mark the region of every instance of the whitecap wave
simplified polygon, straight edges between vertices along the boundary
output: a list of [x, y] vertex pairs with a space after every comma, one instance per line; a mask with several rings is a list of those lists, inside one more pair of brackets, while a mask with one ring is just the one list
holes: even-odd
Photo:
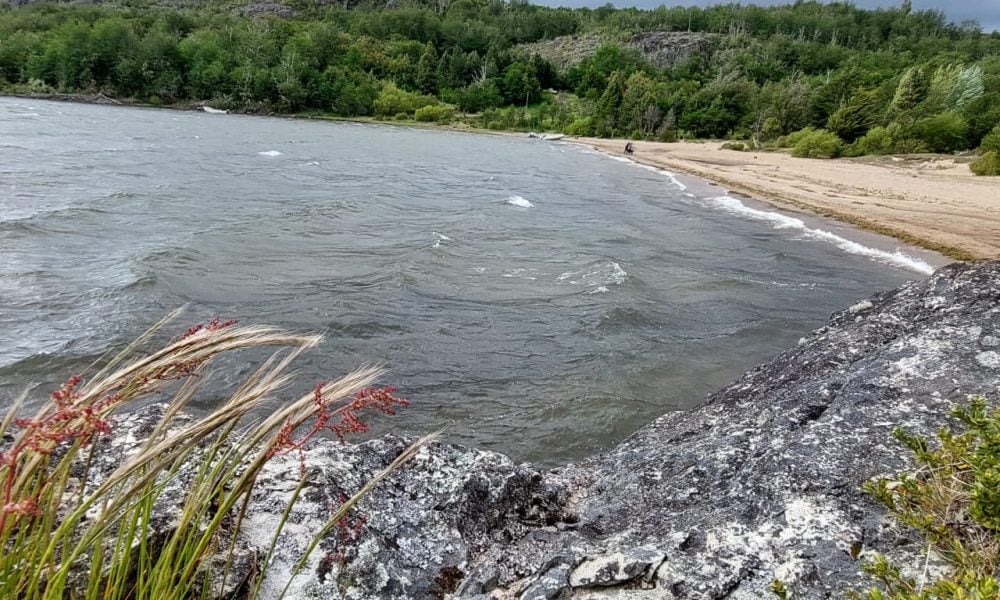
[[505, 203], [515, 206], [523, 208], [531, 208], [535, 206], [532, 203], [526, 199], [518, 195], [510, 195]]
[[435, 244], [431, 247], [435, 248], [439, 248], [442, 241], [449, 241], [452, 239], [449, 237], [444, 235], [437, 232], [432, 232], [436, 239]]
[[800, 219], [775, 212], [756, 209], [747, 206], [737, 199], [729, 196], [710, 199], [724, 210], [758, 220], [771, 222], [776, 229], [792, 229], [801, 231], [804, 236], [834, 244], [843, 251], [853, 254], [865, 256], [875, 260], [912, 270], [925, 275], [930, 275], [935, 269], [927, 262], [899, 251], [891, 252], [869, 247], [842, 237], [828, 231], [809, 227]]
[[266, 156], [271, 157], [276, 157], [282, 155], [282, 153], [278, 151], [274, 150], [268, 150], [270, 151], [266, 151], [258, 152], [258, 155]]
[[556, 280], [570, 285], [595, 286], [589, 293], [606, 293], [609, 285], [620, 285], [626, 281], [628, 274], [616, 261], [604, 260], [593, 264], [581, 270], [565, 272], [558, 276]]

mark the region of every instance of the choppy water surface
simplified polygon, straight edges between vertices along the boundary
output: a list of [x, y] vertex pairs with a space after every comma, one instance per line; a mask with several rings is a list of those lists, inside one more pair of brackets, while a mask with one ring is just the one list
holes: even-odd
[[[727, 196], [718, 188], [552, 142], [384, 127], [78, 105], [0, 98], [0, 406], [28, 388], [36, 401], [57, 381], [124, 343], [176, 306], [191, 304], [183, 325], [219, 316], [326, 334], [324, 345], [300, 364], [301, 389], [372, 361], [391, 366], [391, 379], [414, 403], [401, 417], [380, 421], [379, 431], [428, 432], [449, 424], [447, 438], [550, 463], [574, 459], [610, 444], [666, 411], [690, 407], [749, 367], [763, 362], [824, 321], [831, 312], [930, 269], [923, 261], [853, 240], [827, 223], [809, 223]], [[239, 360], [217, 379], [234, 381], [251, 367]], [[219, 397], [209, 392], [198, 405], [204, 409]]]

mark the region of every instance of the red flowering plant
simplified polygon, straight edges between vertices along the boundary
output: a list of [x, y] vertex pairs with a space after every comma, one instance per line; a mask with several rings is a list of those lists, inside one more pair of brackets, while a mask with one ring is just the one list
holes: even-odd
[[[325, 430], [339, 437], [368, 430], [358, 413], [369, 408], [389, 415], [408, 402], [394, 395], [394, 389], [371, 386], [380, 371], [368, 368], [319, 386], [246, 431], [237, 429], [243, 417], [277, 395], [290, 381], [288, 369], [297, 357], [320, 342], [320, 337], [290, 334], [265, 327], [238, 326], [235, 322], [217, 320], [190, 328], [157, 351], [139, 355], [137, 351], [166, 320], [142, 336], [92, 376], [72, 376], [29, 418], [16, 416], [23, 402], [17, 401], [0, 424], [0, 598], [43, 600], [68, 597], [107, 600], [215, 597], [219, 591], [208, 584], [204, 571], [228, 540], [234, 540], [242, 523], [240, 507], [249, 497], [258, 475], [267, 461], [282, 453], [305, 453], [309, 441]], [[285, 347], [263, 363], [223, 404], [200, 420], [178, 421], [177, 416], [197, 391], [206, 368], [219, 354], [263, 346]], [[117, 435], [112, 412], [163, 391], [171, 381], [179, 381], [152, 432], [143, 441], [136, 441], [116, 468], [99, 476], [90, 470], [96, 454], [104, 449], [96, 440]], [[298, 564], [301, 570], [321, 537], [342, 522], [364, 493], [412, 457], [425, 437], [339, 507]], [[168, 483], [183, 480], [185, 493], [175, 521], [167, 531], [155, 531], [151, 519]]]

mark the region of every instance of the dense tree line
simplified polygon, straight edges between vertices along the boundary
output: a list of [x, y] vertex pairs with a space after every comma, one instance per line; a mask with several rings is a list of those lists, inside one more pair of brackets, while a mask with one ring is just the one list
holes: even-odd
[[[446, 120], [462, 119], [491, 128], [554, 128], [577, 134], [673, 139], [678, 136], [729, 138], [790, 146], [804, 156], [932, 151], [947, 152], [979, 148], [1000, 123], [1000, 33], [985, 34], [973, 23], [951, 24], [937, 11], [913, 11], [905, 0], [895, 9], [864, 10], [847, 3], [798, 2], [776, 7], [724, 5], [707, 8], [567, 9], [541, 7], [518, 0], [405, 0], [386, 7], [375, 3], [324, 5], [297, 0], [295, 17], [241, 16], [207, 5], [197, 10], [165, 7], [42, 5], [0, 10], [0, 86], [15, 91], [97, 92], [154, 103], [208, 102], [231, 109]], [[595, 33], [617, 40], [639, 31], [675, 31], [711, 34], [711, 47], [665, 69], [654, 68], [637, 51], [612, 43], [563, 72], [520, 45], [570, 34]]]

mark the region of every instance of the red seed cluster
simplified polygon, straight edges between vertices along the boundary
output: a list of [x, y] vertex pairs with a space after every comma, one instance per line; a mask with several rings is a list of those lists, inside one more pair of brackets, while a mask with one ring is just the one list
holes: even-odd
[[291, 423], [285, 423], [280, 429], [272, 446], [268, 452], [268, 457], [295, 451], [300, 453], [300, 476], [305, 477], [304, 446], [318, 433], [325, 430], [334, 433], [343, 444], [347, 435], [355, 433], [363, 433], [369, 431], [368, 425], [359, 417], [359, 413], [365, 410], [374, 410], [390, 415], [395, 414], [395, 407], [409, 405], [409, 400], [392, 395], [397, 391], [392, 387], [370, 387], [361, 390], [346, 404], [331, 411], [329, 399], [324, 397], [323, 390], [325, 383], [320, 383], [315, 388], [313, 394], [317, 409], [315, 420], [309, 431], [297, 440], [293, 438], [294, 428]]
[[223, 321], [218, 318], [216, 318], [207, 323], [198, 324], [189, 328], [181, 335], [179, 339], [185, 339], [201, 331], [215, 331], [226, 328], [236, 324], [237, 320], [229, 320]]
[[13, 485], [19, 476], [22, 459], [26, 454], [45, 456], [52, 454], [59, 445], [69, 442], [78, 442], [83, 445], [89, 444], [97, 433], [109, 434], [111, 430], [109, 422], [100, 416], [104, 409], [118, 400], [118, 394], [110, 395], [94, 403], [78, 405], [79, 395], [77, 389], [81, 381], [80, 375], [73, 375], [59, 389], [50, 395], [53, 401], [47, 413], [36, 419], [16, 418], [13, 423], [24, 431], [12, 446], [0, 452], [0, 467], [4, 471], [2, 504], [0, 502], [0, 532], [6, 525], [8, 516], [35, 515], [38, 511], [37, 498], [12, 499]]

